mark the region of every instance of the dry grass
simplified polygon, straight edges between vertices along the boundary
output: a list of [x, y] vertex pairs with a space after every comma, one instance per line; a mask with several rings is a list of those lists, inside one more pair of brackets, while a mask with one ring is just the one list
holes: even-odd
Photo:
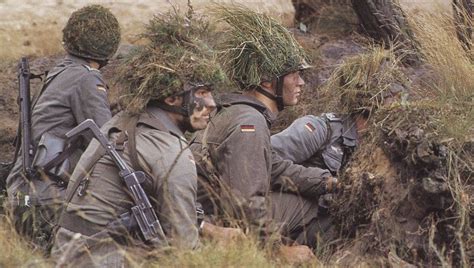
[[25, 266], [44, 267], [48, 267], [52, 266], [51, 261], [43, 257], [41, 252], [35, 251], [29, 247], [27, 243], [23, 240], [14, 232], [12, 227], [7, 219], [2, 215], [0, 215], [0, 267], [18, 267]]
[[[133, 251], [127, 252], [126, 257], [128, 263], [135, 267], [262, 267], [288, 266], [289, 264], [276, 256], [267, 248], [261, 248], [256, 240], [252, 238], [248, 238], [225, 246], [221, 245], [209, 240], [202, 241], [202, 246], [197, 250], [169, 250], [165, 252], [159, 250], [148, 252]], [[54, 267], [53, 259], [42, 256], [41, 252], [35, 251], [13, 231], [12, 227], [3, 216], [0, 220], [0, 252], [0, 267]], [[301, 267], [318, 267], [319, 263], [315, 260], [313, 262], [305, 264]]]
[[[465, 50], [457, 38], [453, 18], [440, 15], [418, 15], [412, 22], [415, 33], [419, 41], [424, 58], [432, 67], [440, 79], [433, 82], [432, 90], [436, 91], [438, 97], [434, 100], [438, 105], [438, 110], [443, 111], [438, 119], [437, 131], [449, 149], [447, 160], [448, 177], [447, 181], [450, 193], [454, 203], [451, 209], [454, 213], [455, 221], [453, 225], [455, 243], [450, 245], [456, 249], [460, 259], [458, 263], [465, 267], [471, 266], [474, 255], [473, 243], [474, 231], [472, 227], [472, 218], [474, 211], [474, 198], [473, 194], [474, 176], [474, 152], [472, 145], [474, 138], [474, 50]], [[449, 252], [442, 253], [448, 248], [440, 248], [433, 244], [433, 250], [439, 253], [439, 258], [442, 263], [452, 263], [453, 258]], [[472, 38], [470, 44], [471, 49], [474, 44]], [[442, 232], [442, 230], [433, 230], [433, 232]]]

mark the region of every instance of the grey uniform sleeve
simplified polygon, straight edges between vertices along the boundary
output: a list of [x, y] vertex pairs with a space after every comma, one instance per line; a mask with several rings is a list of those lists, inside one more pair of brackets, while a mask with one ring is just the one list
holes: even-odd
[[275, 152], [284, 159], [289, 160], [297, 164], [300, 164], [307, 160], [321, 149], [325, 144], [328, 137], [328, 129], [324, 120], [318, 117], [312, 115], [308, 115], [295, 120], [288, 128], [272, 136], [271, 139], [272, 146]]
[[155, 204], [157, 214], [164, 231], [172, 245], [179, 248], [190, 249], [196, 248], [199, 243], [196, 208], [197, 182], [196, 170], [192, 154], [185, 146], [179, 146], [185, 142], [180, 142], [178, 138], [167, 133], [155, 131], [151, 131], [137, 135], [137, 150], [140, 163], [147, 168], [152, 178], [152, 191], [150, 199]]
[[84, 75], [80, 81], [80, 85], [71, 97], [71, 108], [77, 123], [79, 123], [87, 119], [93, 119], [99, 127], [101, 126], [111, 118], [111, 112], [107, 97], [106, 86], [100, 74], [95, 71], [90, 71]]
[[296, 192], [308, 198], [316, 198], [325, 193], [325, 178], [331, 175], [328, 170], [312, 167], [304, 167], [298, 164], [307, 160], [320, 150], [325, 144], [328, 137], [328, 131], [327, 126], [324, 120], [315, 116], [309, 115], [295, 120], [288, 128], [277, 134], [271, 137], [272, 146], [274, 151], [272, 155], [272, 189], [277, 190], [291, 192]]
[[271, 183], [273, 191], [291, 192], [300, 194], [305, 197], [313, 199], [317, 199], [321, 195], [326, 193], [326, 178], [332, 175], [328, 170], [312, 167], [305, 167], [283, 159], [273, 151], [272, 158], [272, 179]]
[[270, 153], [271, 148], [270, 141], [270, 133], [265, 120], [261, 114], [255, 113], [245, 113], [239, 115], [235, 120], [236, 124], [230, 129], [226, 139], [217, 149], [217, 159], [213, 159], [222, 178], [226, 183], [234, 196], [234, 198], [238, 198], [246, 217], [252, 225], [260, 226], [267, 225], [268, 218], [265, 196], [269, 189], [270, 172], [271, 164]]

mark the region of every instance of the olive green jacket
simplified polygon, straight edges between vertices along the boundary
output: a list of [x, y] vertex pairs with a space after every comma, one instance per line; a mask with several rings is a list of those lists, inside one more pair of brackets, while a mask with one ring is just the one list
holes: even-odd
[[[197, 176], [194, 160], [182, 133], [163, 110], [155, 107], [148, 107], [147, 112], [141, 115], [136, 128], [136, 150], [139, 167], [150, 177], [142, 185], [155, 210], [164, 231], [170, 243], [175, 246], [185, 248], [195, 248], [198, 244], [198, 236], [196, 206]], [[104, 229], [107, 224], [117, 219], [119, 215], [130, 211], [133, 204], [130, 194], [118, 172], [117, 168], [110, 156], [105, 155], [98, 142], [93, 140], [81, 158], [71, 178], [67, 191], [67, 195], [73, 194], [71, 202], [67, 204], [62, 218], [79, 216], [89, 229], [98, 232]], [[123, 125], [131, 118], [120, 112], [110, 120], [102, 129], [113, 140], [124, 130]], [[116, 146], [129, 166], [133, 166], [128, 148], [126, 144]], [[160, 130], [144, 121], [143, 117], [154, 121], [165, 128]], [[73, 188], [78, 180], [87, 181], [83, 187]], [[64, 226], [60, 220], [61, 227], [74, 231], [78, 226]]]
[[[318, 168], [306, 168], [283, 159], [273, 152], [270, 141], [270, 126], [274, 118], [271, 112], [260, 102], [254, 98], [238, 94], [227, 94], [222, 97], [222, 108], [211, 121], [208, 127], [207, 136], [203, 130], [197, 133], [195, 142], [190, 146], [199, 164], [202, 160], [202, 156], [206, 154], [206, 149], [203, 145], [203, 141], [207, 142], [209, 155], [222, 183], [232, 193], [233, 207], [238, 207], [240, 217], [249, 220], [252, 225], [265, 225], [270, 221], [268, 211], [268, 195], [270, 191], [280, 191], [297, 193], [316, 201], [325, 191], [325, 177], [330, 176], [329, 171]], [[221, 193], [221, 199], [226, 199], [226, 193]], [[205, 204], [205, 200], [199, 200]]]

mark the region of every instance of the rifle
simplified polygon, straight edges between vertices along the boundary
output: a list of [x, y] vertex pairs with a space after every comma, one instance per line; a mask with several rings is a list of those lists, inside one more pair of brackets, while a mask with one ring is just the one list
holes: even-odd
[[21, 141], [16, 142], [21, 142], [22, 160], [22, 170], [27, 179], [31, 179], [35, 173], [34, 169], [32, 167], [32, 158], [34, 155], [34, 147], [32, 143], [31, 124], [31, 111], [30, 88], [30, 79], [40, 78], [40, 76], [32, 74], [29, 68], [29, 64], [27, 58], [22, 57], [19, 64], [19, 71], [18, 75], [19, 85], [19, 98], [18, 100], [20, 108], [20, 117], [19, 136], [21, 136]]
[[[121, 215], [120, 218], [123, 219], [128, 218], [126, 225], [129, 226], [138, 225], [145, 242], [163, 245], [168, 245], [167, 241], [161, 225], [153, 208], [141, 184], [145, 181], [147, 175], [142, 171], [133, 171], [126, 163], [108, 140], [100, 130], [96, 124], [92, 119], [87, 119], [76, 127], [65, 134], [69, 140], [74, 137], [85, 131], [90, 130], [95, 138], [99, 141], [100, 145], [105, 148], [106, 152], [112, 159], [119, 169], [119, 176], [122, 178], [130, 192], [135, 206], [131, 207], [131, 215]], [[137, 223], [130, 224], [130, 220]]]

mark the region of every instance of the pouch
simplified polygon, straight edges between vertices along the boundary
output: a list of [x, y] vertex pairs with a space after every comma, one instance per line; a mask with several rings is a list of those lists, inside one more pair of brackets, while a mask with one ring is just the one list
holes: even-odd
[[[49, 162], [55, 158], [65, 150], [67, 144], [66, 139], [61, 138], [49, 133], [44, 133], [41, 138], [39, 142], [37, 147], [35, 156], [33, 160], [33, 168], [38, 170], [42, 170]], [[71, 168], [70, 162], [67, 157], [63, 162], [52, 168], [48, 170], [43, 170], [49, 174], [56, 176], [64, 182], [68, 182], [71, 172], [70, 168]]]

